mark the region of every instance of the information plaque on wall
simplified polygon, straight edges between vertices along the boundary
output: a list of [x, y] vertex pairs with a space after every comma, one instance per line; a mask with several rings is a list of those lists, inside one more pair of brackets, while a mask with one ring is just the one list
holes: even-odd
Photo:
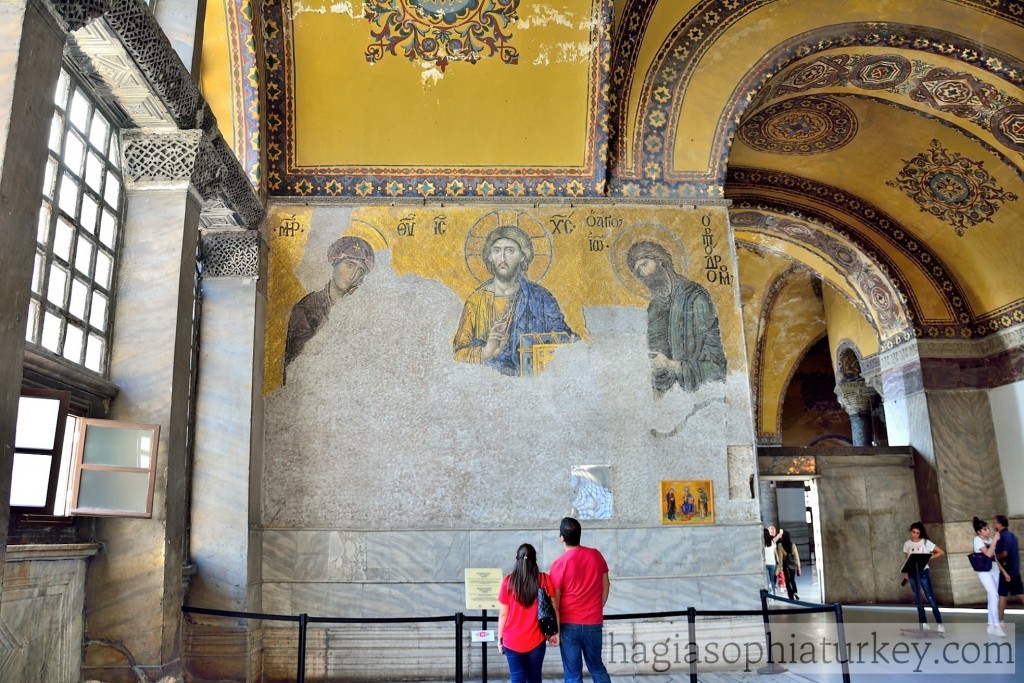
[[498, 595], [503, 577], [502, 570], [498, 568], [465, 568], [465, 577], [466, 609], [473, 610], [478, 609], [482, 610], [499, 608]]

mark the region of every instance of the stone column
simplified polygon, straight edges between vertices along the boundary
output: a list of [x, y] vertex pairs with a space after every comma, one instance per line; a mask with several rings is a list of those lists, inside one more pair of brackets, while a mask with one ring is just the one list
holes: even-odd
[[[266, 252], [258, 230], [204, 230], [202, 241], [202, 306], [196, 428], [192, 494], [191, 559], [198, 568], [187, 597], [187, 605], [234, 611], [261, 612], [259, 584], [261, 579], [260, 542], [249, 530], [258, 527], [262, 440], [262, 382]], [[250, 643], [259, 643], [260, 622], [196, 616], [189, 618], [183, 634], [183, 665], [188, 674], [200, 680], [259, 680], [258, 669], [254, 665], [259, 648], [250, 648]]]
[[959, 373], [956, 359], [921, 356], [918, 343], [912, 341], [881, 354], [886, 420], [890, 445], [911, 445], [915, 450], [915, 476], [921, 519], [926, 524], [929, 535], [950, 556], [929, 565], [939, 601], [960, 605], [985, 602], [984, 592], [964, 556], [972, 550], [973, 531], [971, 521], [974, 515], [987, 519], [1006, 509], [1007, 500], [1000, 467], [991, 408], [987, 390], [975, 387], [964, 381], [965, 373]]
[[144, 671], [151, 680], [180, 675], [179, 643], [181, 616], [190, 399], [193, 369], [191, 360], [197, 264], [196, 257], [201, 199], [192, 184], [203, 133], [199, 131], [148, 134], [135, 130], [122, 132], [122, 149], [127, 209], [118, 271], [116, 321], [111, 351], [110, 379], [120, 387], [120, 394], [111, 406], [110, 419], [160, 424], [156, 485], [151, 519], [99, 518], [95, 532], [105, 545], [90, 567], [86, 604], [86, 646], [83, 670], [84, 679], [135, 680], [133, 668]]
[[38, 0], [0, 0], [0, 241], [3, 245], [0, 268], [0, 355], [4, 360], [0, 365], [0, 564], [2, 568], [8, 533], [10, 492], [16, 419], [22, 378], [22, 363], [31, 278], [34, 260], [36, 231], [47, 152], [47, 141], [54, 108], [53, 95], [61, 61], [66, 32]]
[[856, 381], [841, 382], [835, 386], [835, 393], [840, 404], [849, 416], [851, 422], [852, 446], [872, 446], [871, 402], [874, 391], [862, 381]]

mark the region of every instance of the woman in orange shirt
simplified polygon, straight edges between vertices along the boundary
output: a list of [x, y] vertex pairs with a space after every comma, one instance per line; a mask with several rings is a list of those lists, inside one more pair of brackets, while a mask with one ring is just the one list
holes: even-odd
[[517, 551], [515, 569], [503, 579], [499, 593], [498, 648], [505, 656], [509, 664], [511, 683], [542, 683], [542, 666], [547, 644], [558, 645], [558, 634], [547, 638], [540, 632], [537, 616], [537, 604], [538, 588], [542, 586], [551, 598], [557, 615], [559, 607], [555, 601], [555, 588], [548, 574], [539, 571], [535, 547], [529, 544], [522, 544]]

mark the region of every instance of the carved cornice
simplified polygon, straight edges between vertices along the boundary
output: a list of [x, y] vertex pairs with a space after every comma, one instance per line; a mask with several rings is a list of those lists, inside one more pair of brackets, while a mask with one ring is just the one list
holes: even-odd
[[204, 279], [212, 277], [245, 277], [257, 279], [259, 275], [260, 239], [258, 231], [236, 230], [211, 230], [202, 232], [201, 251], [202, 275]]
[[105, 21], [94, 21], [71, 33], [65, 49], [79, 69], [93, 85], [98, 96], [117, 105], [134, 125], [146, 128], [178, 129], [178, 125], [172, 113], [163, 100], [156, 94], [144, 75], [137, 67], [114, 30]]
[[[123, 130], [126, 180], [133, 183], [188, 181], [193, 183], [207, 204], [217, 202], [235, 213], [236, 224], [255, 230], [265, 217], [265, 210], [249, 179], [218, 129], [216, 120], [192, 78], [147, 6], [138, 0], [86, 0], [82, 2], [47, 0], [54, 12], [64, 20], [70, 32], [68, 52], [95, 87], [98, 95], [124, 114]], [[131, 125], [148, 132], [133, 131]]]
[[48, 0], [53, 9], [54, 13], [64, 21], [70, 31], [76, 30], [104, 13], [109, 7], [109, 0]]
[[1024, 324], [1001, 330], [980, 339], [961, 339], [941, 340], [921, 339], [917, 342], [921, 357], [938, 358], [985, 358], [1006, 351], [1024, 347]]

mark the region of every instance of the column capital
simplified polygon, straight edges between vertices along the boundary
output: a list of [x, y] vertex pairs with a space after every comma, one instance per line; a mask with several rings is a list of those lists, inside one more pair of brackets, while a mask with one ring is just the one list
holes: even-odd
[[260, 272], [260, 262], [261, 240], [258, 231], [242, 230], [204, 230], [201, 234], [201, 252], [202, 274], [204, 279], [215, 277], [244, 277], [258, 279]]
[[257, 229], [264, 218], [265, 212], [250, 183], [233, 157], [226, 158], [216, 143], [202, 130], [153, 130], [127, 129], [121, 134], [122, 172], [127, 186], [140, 188], [185, 183], [193, 185], [203, 201], [204, 210], [210, 222], [226, 223], [250, 229]]
[[835, 391], [838, 401], [848, 415], [853, 416], [869, 413], [871, 409], [871, 401], [876, 392], [862, 380], [857, 381], [843, 382], [836, 385]]

